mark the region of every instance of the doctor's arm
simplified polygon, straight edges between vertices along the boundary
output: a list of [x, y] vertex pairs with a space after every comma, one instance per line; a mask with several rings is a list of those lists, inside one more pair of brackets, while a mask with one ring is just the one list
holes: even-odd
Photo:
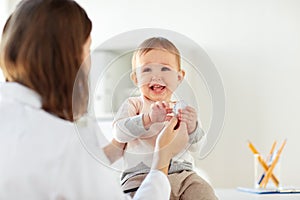
[[[156, 140], [155, 149], [151, 169], [149, 173], [137, 191], [133, 199], [135, 200], [139, 199], [146, 200], [151, 199], [164, 200], [168, 200], [170, 197], [170, 193], [171, 189], [169, 181], [167, 177], [168, 172], [168, 168], [171, 158], [175, 156], [185, 148], [189, 140], [185, 124], [180, 125], [179, 129], [173, 130], [177, 123], [177, 118], [172, 118], [168, 123], [167, 121], [163, 130], [159, 134]], [[123, 199], [131, 199], [129, 195], [122, 194]], [[103, 148], [106, 155], [108, 158], [107, 151], [104, 149], [108, 147], [107, 146]], [[120, 190], [119, 184], [117, 189], [116, 187], [116, 191]], [[106, 181], [111, 182], [112, 177], [111, 179]], [[113, 185], [114, 183], [110, 183]]]
[[171, 158], [180, 152], [186, 145], [188, 141], [188, 135], [184, 124], [174, 131], [174, 128], [177, 123], [177, 119], [173, 117], [169, 123], [168, 121], [165, 127], [158, 136], [156, 142], [152, 165], [150, 173], [147, 176], [138, 190], [133, 199], [169, 199], [171, 190], [169, 182], [167, 176], [168, 172], [168, 168]]
[[124, 150], [126, 146], [126, 143], [121, 143], [114, 139], [112, 139], [112, 140], [108, 145], [103, 148], [103, 150], [107, 157], [110, 163], [111, 164], [112, 164], [123, 156]]

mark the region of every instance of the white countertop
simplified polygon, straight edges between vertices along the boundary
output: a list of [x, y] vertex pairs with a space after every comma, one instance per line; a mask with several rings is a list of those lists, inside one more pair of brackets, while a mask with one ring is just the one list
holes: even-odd
[[215, 189], [216, 193], [219, 198], [219, 200], [271, 200], [269, 199], [276, 200], [300, 200], [300, 193], [294, 194], [255, 194], [239, 191], [236, 189]]

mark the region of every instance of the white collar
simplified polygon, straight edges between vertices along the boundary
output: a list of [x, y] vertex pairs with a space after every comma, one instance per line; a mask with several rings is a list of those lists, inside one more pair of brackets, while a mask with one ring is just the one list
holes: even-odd
[[41, 108], [42, 104], [41, 102], [41, 98], [39, 94], [25, 86], [22, 85], [16, 82], [3, 82], [5, 83], [0, 83], [0, 101], [3, 100], [14, 100], [28, 105], [32, 107], [39, 108]]

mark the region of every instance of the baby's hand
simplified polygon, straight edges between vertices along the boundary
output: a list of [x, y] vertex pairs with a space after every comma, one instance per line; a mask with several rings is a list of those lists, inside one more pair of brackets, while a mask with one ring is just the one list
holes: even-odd
[[149, 117], [152, 123], [159, 122], [163, 122], [170, 119], [171, 118], [168, 114], [172, 113], [172, 108], [170, 108], [169, 103], [168, 103], [164, 101], [159, 101], [154, 103], [153, 103], [150, 108], [150, 110]]
[[187, 106], [183, 109], [179, 109], [178, 118], [181, 122], [185, 122], [187, 126], [187, 128], [188, 134], [189, 134], [195, 131], [197, 124], [197, 113], [195, 109], [189, 106]]

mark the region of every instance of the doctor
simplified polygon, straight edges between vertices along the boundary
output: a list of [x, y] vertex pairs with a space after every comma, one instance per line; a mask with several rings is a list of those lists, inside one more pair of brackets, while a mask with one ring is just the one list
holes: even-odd
[[[123, 194], [114, 173], [110, 168], [95, 160], [85, 149], [81, 144], [76, 132], [74, 123], [80, 119], [86, 111], [88, 94], [87, 83], [88, 64], [81, 69], [80, 66], [84, 59], [89, 56], [91, 39], [90, 35], [92, 24], [84, 10], [75, 2], [71, 0], [32, 0], [28, 1], [22, 1], [6, 23], [3, 33], [1, 43], [0, 65], [7, 81], [0, 85], [0, 199], [131, 199]], [[180, 128], [173, 131], [177, 121], [174, 117], [160, 134], [156, 142], [156, 151], [151, 171], [133, 199], [169, 199], [170, 186], [166, 175], [170, 159], [184, 148], [188, 140], [187, 133]], [[122, 153], [122, 144], [114, 141], [99, 151], [108, 162], [117, 159]], [[72, 103], [73, 89], [76, 96]]]

